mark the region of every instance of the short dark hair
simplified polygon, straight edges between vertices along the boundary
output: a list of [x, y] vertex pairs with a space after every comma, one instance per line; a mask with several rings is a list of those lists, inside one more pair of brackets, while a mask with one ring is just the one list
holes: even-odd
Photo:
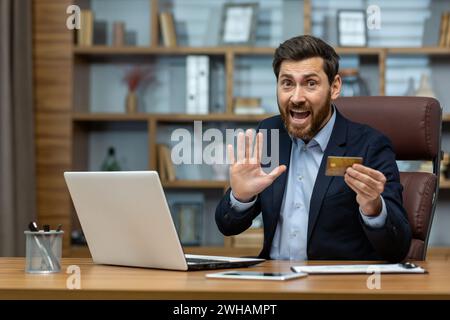
[[285, 60], [301, 61], [302, 60], [315, 57], [321, 57], [323, 60], [323, 68], [328, 78], [330, 86], [339, 70], [339, 56], [332, 47], [322, 40], [310, 35], [303, 35], [301, 36], [297, 36], [287, 40], [279, 45], [275, 52], [273, 62], [273, 68], [276, 78], [278, 79], [281, 63]]

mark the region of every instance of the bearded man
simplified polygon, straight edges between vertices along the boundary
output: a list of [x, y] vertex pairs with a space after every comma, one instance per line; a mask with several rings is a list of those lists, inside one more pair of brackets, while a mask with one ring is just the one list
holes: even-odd
[[[306, 35], [288, 39], [275, 50], [273, 67], [277, 82], [277, 98], [280, 115], [263, 120], [257, 130], [277, 131], [279, 135], [279, 165], [270, 172], [266, 172], [260, 163], [264, 143], [261, 131], [254, 138], [251, 129], [238, 135], [236, 157], [232, 145], [227, 146], [230, 162], [230, 188], [217, 206], [215, 217], [219, 230], [226, 236], [239, 234], [250, 227], [254, 218], [262, 214], [264, 229], [264, 242], [260, 257], [267, 259], [298, 260], [381, 260], [396, 262], [404, 260], [408, 252], [411, 240], [411, 230], [402, 201], [402, 187], [399, 181], [399, 173], [391, 143], [387, 137], [369, 126], [351, 122], [340, 114], [333, 102], [340, 94], [342, 81], [339, 75], [339, 57], [333, 48], [320, 39]], [[327, 156], [342, 156], [363, 157], [363, 164], [354, 164], [346, 170], [344, 176], [325, 176]], [[271, 150], [270, 139], [267, 139], [266, 150]]]

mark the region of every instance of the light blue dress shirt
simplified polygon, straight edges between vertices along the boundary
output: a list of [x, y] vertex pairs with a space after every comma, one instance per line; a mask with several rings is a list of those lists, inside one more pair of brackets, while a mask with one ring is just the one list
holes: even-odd
[[[287, 181], [283, 198], [279, 219], [272, 244], [270, 255], [271, 259], [292, 260], [307, 260], [307, 234], [310, 202], [314, 186], [323, 156], [333, 129], [336, 117], [336, 113], [333, 105], [333, 115], [325, 126], [317, 133], [315, 137], [305, 144], [303, 140], [293, 138]], [[365, 224], [373, 228], [379, 228], [385, 225], [387, 214], [386, 207], [382, 196], [382, 209], [381, 214], [375, 217], [371, 217], [364, 215], [360, 207], [360, 213]], [[247, 210], [257, 201], [256, 197], [252, 202], [245, 203], [238, 201], [231, 191], [230, 196], [230, 203], [231, 207], [240, 212]]]

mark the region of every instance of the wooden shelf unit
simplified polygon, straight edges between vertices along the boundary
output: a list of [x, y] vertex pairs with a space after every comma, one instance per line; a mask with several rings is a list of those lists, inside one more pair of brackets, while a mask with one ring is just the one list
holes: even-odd
[[[148, 47], [73, 46], [73, 36], [61, 23], [60, 15], [71, 4], [73, 0], [61, 0], [54, 3], [43, 0], [34, 0], [33, 19], [33, 45], [36, 86], [35, 91], [37, 160], [36, 158], [38, 218], [40, 222], [53, 224], [57, 221], [64, 223], [66, 230], [70, 230], [71, 201], [66, 189], [62, 173], [72, 169], [78, 155], [78, 150], [73, 149], [76, 138], [74, 130], [80, 130], [80, 125], [93, 122], [147, 122], [149, 138], [156, 136], [158, 124], [191, 122], [195, 120], [223, 122], [257, 122], [271, 115], [240, 116], [232, 114], [232, 102], [234, 95], [233, 85], [236, 59], [244, 55], [271, 56], [276, 48], [268, 47], [228, 46], [210, 47], [177, 47], [171, 48], [161, 47], [159, 43], [158, 8], [158, 0], [148, 0], [151, 18], [150, 31], [151, 41]], [[85, 70], [79, 74], [79, 70], [90, 64], [90, 59], [102, 59], [106, 60], [117, 57], [123, 61], [148, 56], [182, 56], [191, 54], [201, 54], [213, 56], [223, 56], [225, 65], [225, 112], [221, 114], [198, 115], [180, 114], [132, 114], [90, 113], [85, 93], [89, 88]], [[357, 48], [339, 47], [335, 50], [341, 55], [357, 55], [377, 60], [379, 79], [379, 95], [385, 95], [386, 60], [388, 55], [434, 55], [450, 57], [450, 49], [435, 47], [413, 48]], [[164, 188], [183, 189], [225, 189], [228, 183], [220, 181], [163, 181]], [[305, 34], [312, 34], [312, 0], [303, 0], [303, 28]], [[156, 142], [150, 138], [148, 145], [150, 155], [149, 168], [156, 169]], [[64, 254], [70, 253], [69, 236], [64, 241]], [[56, 194], [60, 194], [50, 207], [45, 203]], [[75, 79], [83, 84], [76, 93], [74, 87]], [[450, 183], [444, 182], [440, 188], [450, 188]], [[450, 115], [446, 115], [442, 121], [450, 123]]]
[[[145, 55], [168, 56], [198, 54], [214, 56], [224, 56], [227, 73], [226, 79], [227, 95], [227, 104], [226, 113], [232, 113], [233, 84], [234, 66], [236, 57], [244, 55], [271, 55], [275, 52], [275, 48], [265, 47], [249, 47], [243, 46], [229, 47], [176, 47], [172, 48], [158, 47], [121, 47], [93, 46], [91, 47], [74, 47], [73, 52], [75, 58], [104, 57], [118, 56], [133, 57]], [[386, 73], [386, 60], [389, 55], [422, 55], [450, 57], [450, 49], [439, 47], [423, 47], [419, 48], [409, 47], [404, 48], [388, 47], [335, 47], [337, 53], [341, 55], [357, 55], [363, 57], [372, 57], [377, 59], [379, 79], [379, 95], [384, 95], [386, 91], [385, 87], [386, 83], [385, 77]]]

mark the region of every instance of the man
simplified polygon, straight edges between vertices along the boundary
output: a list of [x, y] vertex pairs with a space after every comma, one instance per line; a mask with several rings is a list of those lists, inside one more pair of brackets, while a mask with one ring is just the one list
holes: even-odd
[[[264, 225], [264, 243], [260, 256], [267, 259], [316, 260], [324, 259], [375, 260], [401, 261], [407, 256], [411, 240], [411, 232], [406, 213], [402, 205], [402, 187], [399, 181], [399, 173], [390, 141], [379, 132], [365, 125], [354, 123], [343, 117], [331, 102], [339, 96], [342, 82], [338, 74], [339, 58], [333, 48], [318, 38], [304, 35], [287, 40], [278, 47], [274, 56], [273, 67], [277, 80], [277, 97], [280, 114], [260, 122], [258, 129], [279, 130], [279, 153], [280, 165], [267, 174], [261, 168], [262, 132], [258, 133], [252, 148], [253, 135], [251, 131], [238, 135], [237, 152], [235, 159], [232, 145], [227, 146], [231, 162], [230, 171], [230, 188], [218, 205], [216, 211], [216, 222], [220, 231], [227, 236], [241, 233], [250, 227], [253, 219], [261, 213]], [[344, 177], [325, 177], [325, 165], [328, 156], [363, 156], [363, 165], [355, 164], [347, 169]], [[270, 151], [270, 138], [266, 146]]]

